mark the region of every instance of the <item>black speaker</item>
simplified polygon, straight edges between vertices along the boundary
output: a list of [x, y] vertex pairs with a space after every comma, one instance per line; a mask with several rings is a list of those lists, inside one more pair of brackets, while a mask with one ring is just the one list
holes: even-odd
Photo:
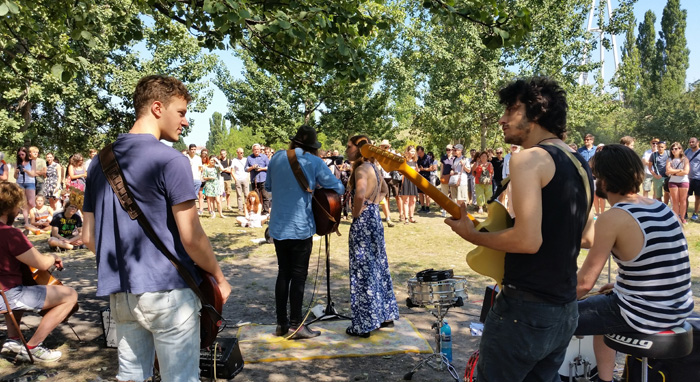
[[[226, 379], [232, 379], [243, 369], [244, 363], [240, 350], [237, 338], [218, 338], [214, 344], [208, 349], [204, 349], [200, 350], [200, 372], [202, 377]], [[214, 377], [214, 358], [215, 356], [216, 374]]]

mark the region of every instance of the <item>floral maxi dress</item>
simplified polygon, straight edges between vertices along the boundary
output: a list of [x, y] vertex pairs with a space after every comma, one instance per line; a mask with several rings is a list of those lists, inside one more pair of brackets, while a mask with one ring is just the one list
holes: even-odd
[[[354, 219], [351, 225], [349, 235], [349, 254], [351, 309], [353, 314], [351, 326], [356, 333], [367, 333], [380, 327], [381, 322], [399, 319], [399, 312], [395, 296], [386, 253], [384, 233], [378, 204], [365, 201], [365, 208], [358, 218]], [[378, 188], [383, 180], [379, 176], [377, 170], [373, 165], [377, 179]]]

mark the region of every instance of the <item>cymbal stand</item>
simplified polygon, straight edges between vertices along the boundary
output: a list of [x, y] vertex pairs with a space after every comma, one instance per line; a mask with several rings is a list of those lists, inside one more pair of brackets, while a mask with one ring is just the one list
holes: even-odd
[[435, 304], [436, 312], [427, 306], [426, 309], [437, 319], [431, 326], [435, 333], [435, 346], [433, 354], [429, 355], [415, 366], [410, 372], [404, 375], [404, 380], [411, 380], [414, 373], [426, 364], [435, 370], [440, 371], [447, 370], [455, 381], [459, 381], [459, 377], [456, 370], [447, 358], [441, 351], [441, 346], [442, 342], [441, 335], [441, 329], [443, 325], [444, 319], [450, 307], [455, 306], [462, 306], [458, 304], [460, 303], [463, 305], [461, 296], [456, 304], [450, 305]]

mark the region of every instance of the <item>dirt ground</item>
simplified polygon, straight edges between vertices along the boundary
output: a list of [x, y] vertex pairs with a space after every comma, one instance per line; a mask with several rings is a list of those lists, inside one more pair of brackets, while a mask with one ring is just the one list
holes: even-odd
[[[47, 370], [50, 381], [90, 381], [113, 380], [116, 374], [117, 354], [116, 349], [106, 348], [99, 313], [108, 306], [108, 299], [95, 297], [96, 285], [96, 274], [94, 256], [86, 251], [77, 251], [63, 255], [68, 266], [56, 275], [66, 285], [74, 287], [79, 293], [80, 310], [71, 317], [68, 325], [62, 323], [45, 341], [46, 346], [52, 348], [56, 347], [64, 353], [63, 358], [55, 364], [36, 365], [38, 369]], [[403, 355], [315, 360], [299, 362], [278, 362], [246, 364], [242, 372], [235, 377], [235, 381], [276, 382], [303, 381], [399, 381], [426, 355], [407, 354]], [[235, 337], [237, 325], [247, 323], [274, 324], [274, 285], [276, 274], [276, 264], [271, 263], [269, 258], [238, 259], [234, 264], [222, 263], [223, 271], [228, 274], [233, 287], [231, 300], [224, 306], [224, 317], [229, 321], [229, 327], [220, 335], [224, 337]], [[469, 336], [469, 323], [477, 321], [481, 306], [468, 302], [464, 307], [454, 308], [448, 312], [447, 317], [453, 329], [453, 353], [455, 368], [462, 377], [468, 356], [478, 347], [478, 338]], [[404, 302], [407, 295], [398, 284], [396, 290], [401, 316], [409, 319], [433, 346], [432, 315], [424, 308], [407, 308]], [[452, 381], [447, 371], [438, 372], [425, 366], [415, 374], [413, 379], [420, 381]], [[31, 368], [30, 364], [14, 365], [6, 359], [0, 359], [0, 377], [4, 380], [10, 375]], [[23, 320], [24, 334], [31, 333], [38, 323], [38, 316], [28, 315]], [[339, 313], [349, 315], [349, 302], [346, 296], [334, 298]], [[325, 298], [325, 282], [322, 274], [319, 282], [316, 302], [322, 303]], [[0, 341], [4, 341], [5, 325], [4, 320], [0, 324]], [[71, 325], [81, 340], [71, 331]], [[307, 295], [313, 286], [308, 284]]]

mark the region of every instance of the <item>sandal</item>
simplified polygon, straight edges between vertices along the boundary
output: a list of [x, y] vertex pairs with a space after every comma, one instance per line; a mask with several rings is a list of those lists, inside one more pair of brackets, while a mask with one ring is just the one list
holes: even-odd
[[383, 322], [380, 324], [380, 328], [393, 328], [394, 326], [394, 322], [392, 319], [391, 321], [387, 321]]
[[346, 330], [346, 334], [347, 334], [351, 336], [363, 338], [369, 338], [371, 334], [371, 332], [363, 333], [359, 333], [355, 331], [352, 327], [348, 327]]
[[417, 223], [417, 219], [416, 221], [413, 217], [410, 217], [408, 221], [412, 223]]

